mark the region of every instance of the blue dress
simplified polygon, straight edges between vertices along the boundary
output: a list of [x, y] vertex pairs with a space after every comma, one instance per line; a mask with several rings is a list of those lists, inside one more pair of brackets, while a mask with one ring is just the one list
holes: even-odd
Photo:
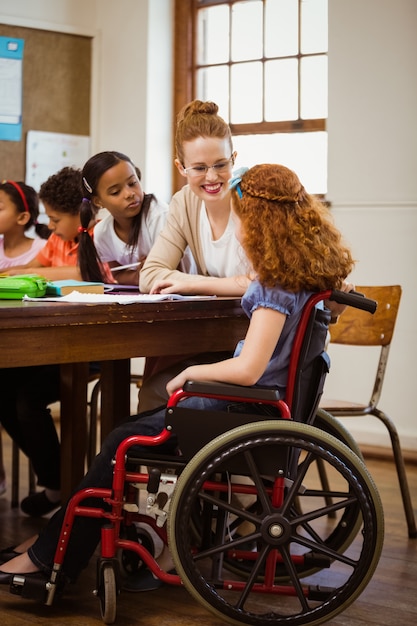
[[[294, 293], [283, 290], [279, 286], [271, 288], [263, 286], [259, 281], [253, 281], [242, 298], [242, 308], [250, 319], [255, 311], [259, 308], [269, 308], [286, 315], [286, 320], [279, 339], [267, 368], [256, 385], [274, 387], [280, 389], [283, 395], [287, 382], [289, 362], [294, 338], [303, 308], [311, 295], [310, 291], [302, 291]], [[244, 341], [243, 340], [237, 344], [234, 356], [240, 355]]]

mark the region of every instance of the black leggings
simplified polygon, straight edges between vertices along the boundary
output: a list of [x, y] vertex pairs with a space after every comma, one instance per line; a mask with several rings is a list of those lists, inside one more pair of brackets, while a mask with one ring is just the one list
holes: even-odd
[[59, 365], [46, 365], [4, 369], [0, 370], [0, 421], [6, 431], [30, 460], [37, 477], [39, 485], [56, 490], [60, 489], [60, 444], [55, 426], [48, 406], [60, 399], [60, 384]]

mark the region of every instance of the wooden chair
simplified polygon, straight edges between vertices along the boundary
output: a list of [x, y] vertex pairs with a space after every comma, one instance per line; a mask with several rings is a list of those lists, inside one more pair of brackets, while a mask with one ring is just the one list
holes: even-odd
[[378, 306], [374, 315], [348, 307], [336, 324], [330, 327], [331, 343], [362, 347], [377, 346], [381, 348], [370, 400], [367, 404], [361, 404], [351, 401], [331, 400], [323, 399], [320, 406], [328, 412], [337, 417], [374, 415], [386, 426], [389, 433], [407, 522], [409, 537], [417, 537], [416, 525], [399, 437], [395, 424], [389, 416], [378, 407], [383, 385], [390, 347], [392, 339], [402, 292], [401, 285], [392, 286], [357, 286], [356, 291], [363, 293], [366, 297], [377, 300]]

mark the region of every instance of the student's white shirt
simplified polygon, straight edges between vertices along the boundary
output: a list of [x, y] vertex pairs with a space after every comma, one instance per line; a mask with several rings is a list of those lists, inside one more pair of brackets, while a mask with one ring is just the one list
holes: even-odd
[[94, 242], [100, 258], [104, 262], [110, 262], [114, 261], [121, 265], [125, 265], [136, 262], [141, 258], [147, 256], [156, 238], [164, 226], [168, 210], [168, 205], [158, 200], [152, 200], [149, 208], [142, 221], [137, 244], [134, 249], [129, 249], [126, 243], [121, 240], [116, 233], [114, 227], [114, 217], [109, 213], [94, 226]]
[[203, 206], [200, 215], [200, 235], [203, 253], [209, 275], [215, 277], [229, 277], [244, 274], [248, 271], [248, 266], [245, 254], [235, 235], [235, 227], [231, 214], [226, 228], [222, 236], [218, 240], [213, 240], [211, 228], [205, 206]]

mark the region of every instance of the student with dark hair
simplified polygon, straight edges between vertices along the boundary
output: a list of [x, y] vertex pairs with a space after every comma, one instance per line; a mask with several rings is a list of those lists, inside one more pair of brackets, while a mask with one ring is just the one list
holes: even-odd
[[51, 176], [40, 186], [39, 197], [42, 202], [49, 221], [48, 226], [52, 233], [43, 249], [39, 252], [37, 256], [24, 266], [15, 267], [8, 272], [10, 274], [33, 273], [35, 269], [44, 277], [51, 280], [68, 279], [111, 282], [112, 278], [108, 268], [103, 265], [98, 256], [91, 236], [94, 228], [97, 210], [94, 214], [89, 214], [88, 219], [82, 217], [83, 192], [81, 170], [70, 167], [65, 167]]
[[[38, 223], [39, 209], [39, 202], [38, 195], [34, 188], [20, 181], [4, 180], [0, 184], [0, 267], [1, 271], [13, 266], [25, 264], [34, 258], [45, 244], [50, 232], [45, 224]], [[6, 492], [6, 473], [4, 468], [1, 437], [0, 432], [0, 495]], [[33, 227], [35, 237], [31, 237], [26, 233]]]
[[[114, 276], [118, 283], [138, 286], [140, 267], [147, 256], [157, 236], [164, 226], [169, 205], [158, 200], [155, 195], [144, 193], [141, 183], [141, 173], [128, 156], [116, 151], [106, 151], [94, 155], [85, 164], [82, 171], [82, 177], [84, 200], [80, 214], [82, 222], [87, 223], [101, 209], [106, 209], [108, 213], [94, 228], [94, 242], [100, 259], [114, 269]], [[118, 271], [117, 267], [132, 266]]]
[[[38, 195], [34, 188], [20, 181], [4, 180], [0, 183], [0, 236], [0, 270], [30, 262], [44, 246], [50, 234], [49, 230], [45, 224], [38, 223], [39, 211], [39, 200]], [[36, 237], [28, 236], [27, 231], [33, 227]]]

